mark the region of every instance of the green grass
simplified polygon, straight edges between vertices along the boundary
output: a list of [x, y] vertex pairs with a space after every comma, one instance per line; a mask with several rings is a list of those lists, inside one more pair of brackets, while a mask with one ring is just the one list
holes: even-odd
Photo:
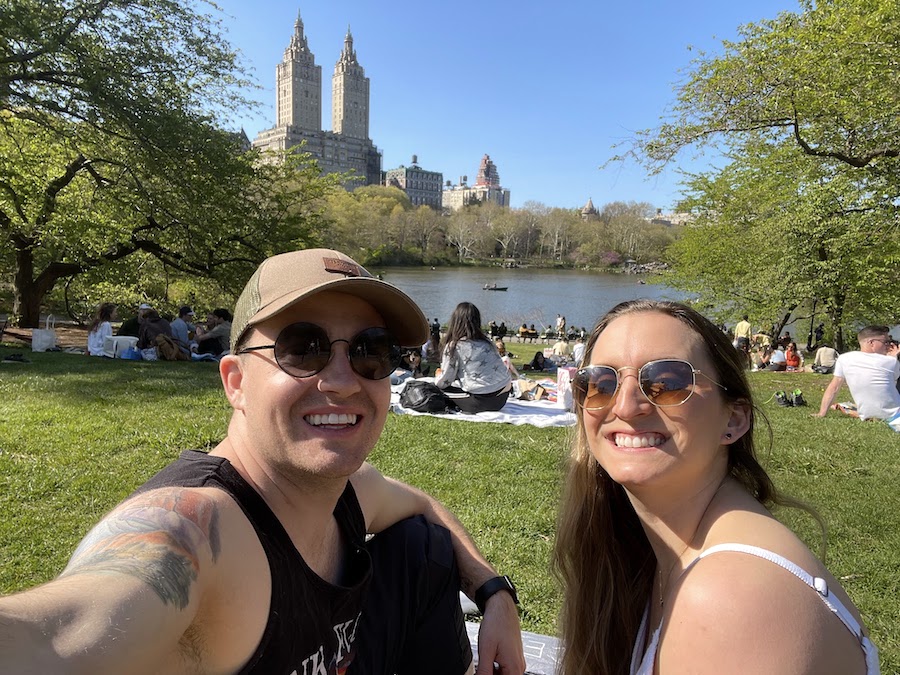
[[[214, 363], [147, 363], [91, 359], [74, 354], [26, 354], [32, 364], [0, 364], [0, 594], [16, 591], [53, 578], [60, 572], [78, 541], [100, 516], [184, 448], [211, 448], [223, 436], [229, 415]], [[882, 653], [883, 673], [900, 673], [900, 436], [882, 423], [864, 423], [832, 413], [824, 420], [810, 418], [830, 377], [811, 374], [752, 373], [751, 378], [760, 406], [771, 421], [775, 443], [760, 458], [782, 490], [817, 507], [828, 525], [828, 565], [858, 605]], [[524, 629], [553, 635], [559, 606], [559, 592], [548, 572], [562, 468], [570, 430], [466, 423], [432, 418], [389, 415], [385, 433], [370, 459], [385, 473], [427, 490], [451, 507], [471, 531], [487, 557], [519, 585]], [[819, 533], [811, 517], [790, 508], [777, 514], [818, 551]], [[775, 390], [801, 388], [810, 408], [779, 408], [770, 398]], [[0, 358], [19, 349], [0, 347]], [[837, 400], [851, 399], [845, 389]]]

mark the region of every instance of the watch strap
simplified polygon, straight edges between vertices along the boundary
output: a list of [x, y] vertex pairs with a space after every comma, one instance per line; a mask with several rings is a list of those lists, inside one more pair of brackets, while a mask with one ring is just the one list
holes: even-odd
[[482, 614], [484, 614], [486, 604], [488, 599], [498, 592], [505, 591], [510, 594], [515, 604], [519, 605], [516, 589], [510, 578], [504, 575], [491, 578], [485, 582], [476, 590], [474, 599], [475, 603]]

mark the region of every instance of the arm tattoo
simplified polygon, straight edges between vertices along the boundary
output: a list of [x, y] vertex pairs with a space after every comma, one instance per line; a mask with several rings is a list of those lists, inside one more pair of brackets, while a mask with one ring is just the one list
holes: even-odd
[[214, 563], [220, 552], [218, 505], [206, 495], [179, 488], [142, 494], [116, 508], [93, 528], [79, 545], [61, 576], [69, 576], [86, 573], [109, 573], [130, 575], [147, 583], [164, 603], [183, 609], [188, 605], [191, 584], [197, 577], [201, 553], [208, 545]]

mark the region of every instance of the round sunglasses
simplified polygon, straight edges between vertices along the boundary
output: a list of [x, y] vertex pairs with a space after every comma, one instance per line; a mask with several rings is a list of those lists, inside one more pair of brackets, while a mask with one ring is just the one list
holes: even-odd
[[[678, 406], [686, 402], [694, 392], [697, 374], [701, 375], [727, 392], [726, 387], [692, 366], [689, 362], [677, 359], [661, 359], [649, 362], [638, 368], [637, 378], [640, 390], [650, 403], [658, 407]], [[611, 403], [620, 385], [620, 372], [627, 369], [634, 370], [633, 366], [624, 366], [618, 369], [604, 365], [592, 365], [579, 369], [576, 373], [572, 382], [576, 401], [584, 410], [601, 410]]]
[[350, 340], [339, 339], [331, 341], [323, 327], [307, 322], [297, 322], [284, 327], [277, 336], [274, 344], [246, 347], [238, 350], [238, 354], [268, 349], [273, 349], [276, 362], [283, 372], [297, 378], [308, 378], [322, 371], [331, 360], [334, 344], [344, 341], [348, 346], [348, 356], [352, 370], [362, 377], [371, 380], [379, 380], [388, 376], [399, 366], [403, 351], [393, 336], [386, 328], [374, 327], [361, 331]]

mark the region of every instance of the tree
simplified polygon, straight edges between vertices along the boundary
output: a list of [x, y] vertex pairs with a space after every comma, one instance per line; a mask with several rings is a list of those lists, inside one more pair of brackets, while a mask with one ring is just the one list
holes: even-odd
[[736, 316], [748, 312], [761, 325], [774, 324], [779, 331], [797, 313], [818, 304], [827, 318], [839, 350], [843, 349], [844, 330], [896, 316], [896, 295], [893, 291], [900, 258], [900, 242], [895, 215], [889, 216], [879, 195], [860, 186], [858, 170], [838, 163], [828, 167], [819, 160], [799, 155], [785, 143], [773, 145], [761, 141], [748, 145], [721, 171], [693, 176], [688, 184], [689, 198], [685, 203], [698, 217], [668, 252], [674, 267], [668, 279], [677, 286], [699, 293], [707, 307]]
[[763, 134], [769, 142], [786, 141], [803, 154], [869, 170], [875, 176], [889, 175], [896, 195], [900, 152], [900, 39], [900, 15], [894, 0], [819, 1], [801, 0], [801, 14], [785, 12], [774, 19], [740, 27], [740, 41], [724, 43], [724, 53], [719, 56], [700, 55], [684, 85], [679, 87], [672, 117], [658, 128], [639, 134], [633, 149], [640, 159], [657, 171], [686, 147], [712, 144], [737, 147], [752, 134]]
[[190, 0], [58, 0], [50, 3], [39, 0], [7, 0], [0, 15], [0, 110], [14, 110], [18, 115], [55, 128], [58, 119], [82, 122], [108, 135], [134, 140], [160, 148], [177, 148], [180, 141], [163, 133], [173, 118], [221, 116], [247, 107], [254, 104], [237, 93], [250, 84], [231, 46], [222, 38], [220, 22], [206, 12], [217, 8], [211, 2]]
[[42, 300], [60, 280], [91, 271], [94, 279], [104, 279], [102, 268], [110, 265], [110, 278], [123, 276], [112, 268], [141, 253], [157, 259], [169, 274], [210, 278], [227, 289], [239, 286], [256, 263], [269, 254], [315, 241], [321, 225], [316, 202], [333, 182], [319, 178], [316, 166], [298, 155], [282, 166], [259, 164], [240, 147], [243, 139], [222, 130], [230, 113], [249, 104], [236, 92], [247, 83], [231, 47], [219, 36], [219, 22], [200, 10], [215, 7], [204, 2], [165, 0], [65, 0], [48, 4], [35, 0], [12, 0], [0, 15], [0, 231], [0, 257], [15, 266], [15, 308], [25, 326], [37, 325]]
[[[859, 322], [896, 317], [894, 284], [900, 267], [897, 255], [897, 201], [900, 195], [900, 19], [895, 0], [801, 0], [799, 13], [782, 12], [777, 18], [741, 27], [739, 41], [724, 43], [724, 52], [717, 56], [701, 54], [678, 91], [672, 114], [658, 128], [639, 133], [629, 151], [654, 172], [660, 170], [686, 148], [714, 147], [730, 162], [723, 169], [688, 178], [688, 188], [703, 217], [697, 228], [689, 228], [671, 253], [676, 266], [673, 278], [725, 307], [735, 302], [754, 303], [759, 312], [779, 322], [807, 305], [823, 302], [839, 344], [844, 330]], [[771, 249], [773, 239], [778, 242], [777, 256]]]
[[[0, 118], [0, 246], [11, 252], [15, 262], [15, 310], [24, 326], [37, 325], [42, 302], [59, 280], [92, 271], [94, 281], [118, 277], [129, 256], [142, 252], [158, 260], [174, 275], [209, 278], [235, 293], [261, 258], [313, 242], [320, 225], [317, 202], [333, 182], [318, 177], [318, 169], [308, 157], [297, 156], [282, 164], [256, 164], [253, 155], [240, 153], [233, 136], [204, 125], [181, 125], [183, 156], [177, 159], [135, 142], [112, 138], [83, 123], [58, 124], [53, 130], [5, 112]], [[103, 267], [110, 267], [109, 276], [102, 274]]]
[[446, 231], [447, 242], [456, 249], [458, 262], [462, 263], [468, 259], [474, 257], [476, 247], [481, 235], [474, 210], [479, 207], [466, 207], [449, 215]]

